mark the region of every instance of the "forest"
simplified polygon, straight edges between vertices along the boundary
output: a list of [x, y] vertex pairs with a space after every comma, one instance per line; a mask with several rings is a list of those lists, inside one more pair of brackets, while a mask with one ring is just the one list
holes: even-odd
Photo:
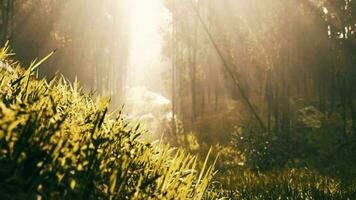
[[321, 199], [352, 200], [356, 197], [356, 0], [92, 0], [0, 0], [0, 200], [93, 199], [181, 199], [210, 200]]

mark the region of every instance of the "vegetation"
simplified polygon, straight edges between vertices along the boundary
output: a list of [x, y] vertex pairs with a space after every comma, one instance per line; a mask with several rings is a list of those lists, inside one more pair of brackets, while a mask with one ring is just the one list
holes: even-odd
[[70, 84], [63, 78], [55, 77], [51, 80], [37, 79], [33, 76], [36, 69], [45, 60], [34, 62], [26, 71], [8, 58], [7, 47], [0, 50], [0, 100], [0, 178], [0, 199], [36, 199], [36, 195], [44, 199], [184, 199], [188, 198], [197, 199], [202, 199], [213, 175], [213, 168], [208, 166], [206, 161], [202, 166], [200, 172], [197, 171], [198, 163], [197, 158], [186, 154], [181, 150], [176, 150], [157, 144], [151, 144], [140, 141], [141, 132], [139, 125], [132, 126], [119, 114], [115, 117], [108, 114], [108, 99], [95, 99], [92, 94], [85, 93], [80, 87], [78, 83]]
[[350, 187], [345, 189], [340, 182], [326, 177], [321, 176], [316, 173], [306, 169], [300, 170], [291, 169], [291, 170], [272, 172], [268, 174], [257, 174], [249, 172], [245, 172], [239, 176], [235, 176], [237, 185], [232, 186], [235, 189], [227, 190], [223, 190], [219, 184], [215, 185], [215, 191], [209, 194], [213, 197], [224, 196], [230, 199], [262, 200], [267, 199], [323, 199], [355, 199], [355, 189]]
[[[356, 26], [356, 0], [104, 0], [100, 1], [74, 0], [2, 0], [0, 4], [0, 45], [9, 40], [17, 55], [10, 57], [7, 45], [0, 53], [0, 194], [6, 198], [16, 194], [18, 199], [41, 197], [45, 199], [267, 199], [356, 199]], [[166, 17], [159, 26], [161, 38], [151, 45], [144, 39], [157, 37], [144, 29], [154, 25], [153, 19]], [[48, 67], [38, 67], [48, 59], [33, 63], [26, 70], [20, 67], [36, 57], [41, 57], [54, 49], [58, 49], [48, 62]], [[127, 122], [136, 117], [158, 129], [157, 133], [145, 132], [141, 126]], [[108, 109], [131, 103], [126, 114]], [[153, 62], [147, 58], [156, 52], [161, 47], [160, 57]], [[215, 162], [203, 159], [207, 154], [219, 158]], [[148, 139], [162, 137], [159, 143], [148, 143]], [[135, 13], [129, 6], [140, 6]], [[96, 95], [110, 96], [110, 100], [106, 98], [97, 98]], [[140, 48], [139, 55], [129, 56]], [[142, 40], [129, 39], [140, 35]], [[58, 70], [64, 76], [55, 75]], [[154, 77], [162, 72], [162, 77]], [[135, 92], [132, 88], [142, 88]], [[177, 149], [169, 149], [168, 144]], [[155, 9], [148, 12], [144, 9]]]
[[[288, 192], [286, 181], [292, 174], [286, 173], [292, 170], [310, 169], [304, 172], [307, 178], [302, 181], [292, 180], [297, 185], [313, 185], [314, 177], [330, 178], [341, 184], [338, 189], [351, 188], [356, 179], [356, 156], [355, 95], [355, 34], [355, 1], [345, 0], [340, 1], [326, 0], [306, 1], [290, 0], [286, 1], [276, 0], [259, 1], [227, 0], [216, 1], [210, 0], [190, 1], [165, 0], [165, 5], [170, 12], [172, 24], [166, 33], [164, 54], [172, 63], [170, 78], [173, 83], [168, 87], [172, 92], [172, 111], [176, 119], [172, 125], [172, 136], [167, 137], [168, 142], [186, 141], [176, 145], [186, 147], [196, 153], [206, 153], [211, 145], [221, 153], [217, 166], [218, 172], [217, 179], [222, 187], [232, 191], [241, 191], [242, 187], [249, 188], [251, 198], [261, 195], [261, 199], [276, 199], [278, 194], [291, 194], [280, 198], [308, 199], [310, 197], [293, 195]], [[247, 183], [242, 177], [249, 179], [256, 177], [256, 183]], [[322, 198], [340, 199], [342, 197], [330, 195]], [[255, 189], [260, 187], [267, 187], [267, 191]], [[321, 199], [318, 195], [310, 198]], [[269, 182], [267, 186], [260, 182]], [[196, 145], [200, 148], [190, 148]]]

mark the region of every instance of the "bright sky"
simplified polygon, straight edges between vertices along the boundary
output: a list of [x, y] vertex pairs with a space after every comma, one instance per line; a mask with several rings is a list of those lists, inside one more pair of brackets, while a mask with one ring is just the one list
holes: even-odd
[[153, 83], [151, 82], [156, 82], [160, 75], [158, 74], [162, 65], [160, 53], [161, 53], [161, 47], [162, 35], [160, 28], [168, 24], [168, 12], [164, 7], [163, 0], [128, 0], [128, 5], [130, 12], [130, 21], [131, 31], [130, 38], [131, 42], [130, 73], [132, 73], [131, 78], [135, 77], [135, 80], [131, 80], [129, 84], [131, 86], [148, 85]]

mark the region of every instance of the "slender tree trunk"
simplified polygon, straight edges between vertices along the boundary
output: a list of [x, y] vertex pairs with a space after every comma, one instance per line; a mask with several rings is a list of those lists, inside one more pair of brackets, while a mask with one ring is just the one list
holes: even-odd
[[[180, 42], [178, 43], [177, 44], [178, 49], [177, 56], [178, 54], [177, 61], [178, 67], [177, 71], [178, 93], [178, 97], [177, 102], [179, 102], [179, 106], [177, 110], [179, 111], [179, 116], [183, 119], [185, 118], [184, 113], [184, 87], [183, 89], [184, 84], [183, 75], [184, 75], [183, 66], [184, 66], [183, 61], [183, 50], [182, 43]], [[181, 25], [180, 22], [178, 27]]]
[[2, 26], [0, 27], [1, 29], [1, 43], [2, 43], [6, 42], [8, 35], [8, 31], [9, 13], [9, 0], [2, 0], [0, 4], [1, 8], [0, 7], [1, 17], [1, 24]]
[[335, 93], [336, 89], [335, 79], [334, 75], [331, 80], [330, 91], [329, 90], [330, 95], [329, 93], [330, 97], [328, 98], [330, 98], [330, 102], [331, 112], [333, 112], [335, 108], [335, 95], [336, 97]]
[[352, 127], [352, 133], [355, 134], [356, 132], [356, 115], [354, 105], [354, 95], [352, 89], [352, 88], [353, 87], [349, 88], [349, 99], [348, 104], [349, 102], [349, 108], [351, 113]]
[[192, 125], [195, 121], [197, 116], [196, 113], [196, 68], [194, 59], [194, 55], [193, 58], [193, 60], [190, 65], [191, 65], [191, 97], [191, 103], [192, 109], [191, 107], [192, 117], [191, 115]]
[[206, 92], [206, 88], [202, 88], [201, 91], [201, 102], [202, 100], [201, 105], [201, 109], [200, 113], [203, 113], [203, 115], [205, 111], [206, 101], [205, 96], [206, 98], [205, 90]]
[[15, 10], [14, 4], [15, 0], [1, 0], [0, 3], [0, 43], [3, 43], [10, 39], [13, 33], [14, 25], [14, 8]]
[[356, 115], [354, 105], [354, 101], [353, 96], [350, 103], [351, 114], [352, 122], [352, 131], [354, 135], [356, 132]]
[[176, 2], [174, 0], [173, 4], [172, 21], [173, 19], [172, 28], [172, 46], [171, 53], [172, 75], [171, 80], [172, 78], [172, 92], [171, 90], [172, 96], [172, 134], [175, 135], [176, 133], [176, 124], [175, 120], [176, 110], [176, 67], [176, 24], [175, 7], [175, 4]]
[[268, 131], [271, 131], [272, 122], [273, 102], [273, 98], [272, 83], [271, 70], [269, 70], [267, 71], [266, 84], [266, 90], [267, 108], [267, 125]]
[[218, 80], [216, 80], [215, 85], [215, 112], [218, 112], [219, 108], [219, 84]]
[[[193, 125], [196, 120], [197, 116], [196, 105], [196, 94], [197, 96], [196, 89], [196, 83], [197, 79], [196, 75], [197, 61], [198, 41], [198, 21], [196, 18], [194, 21], [194, 35], [193, 48], [191, 54], [191, 63], [190, 61], [191, 69], [191, 90], [192, 100], [191, 98], [192, 104], [192, 123]], [[199, 6], [199, 1], [198, 4]]]
[[340, 94], [340, 99], [342, 110], [343, 127], [343, 133], [346, 134], [347, 130], [347, 113], [346, 109], [345, 94], [345, 79], [342, 77], [340, 77], [340, 88], [339, 92], [340, 90], [339, 96]]
[[274, 130], [277, 132], [279, 132], [280, 128], [279, 117], [280, 113], [279, 115], [279, 103], [280, 99], [279, 96], [280, 96], [279, 94], [278, 85], [277, 85], [275, 90], [276, 92], [274, 100], [274, 107], [273, 105], [274, 109], [273, 108], [274, 112], [274, 122], [275, 120]]
[[303, 78], [303, 83], [304, 97], [307, 97], [308, 89], [308, 82], [306, 69], [304, 67]]
[[10, 0], [11, 4], [10, 5], [10, 12], [11, 10], [10, 17], [10, 24], [9, 30], [10, 32], [9, 37], [11, 40], [13, 36], [14, 26], [14, 20], [15, 12], [14, 14], [15, 10], [15, 0]]

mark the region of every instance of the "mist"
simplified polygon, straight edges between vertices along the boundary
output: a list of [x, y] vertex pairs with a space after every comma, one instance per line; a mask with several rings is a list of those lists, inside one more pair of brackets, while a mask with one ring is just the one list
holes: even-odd
[[[356, 112], [355, 107], [356, 53], [356, 1], [351, 0], [160, 0], [10, 0], [0, 1], [0, 69], [4, 77], [0, 81], [0, 128], [0, 149], [10, 158], [18, 158], [17, 151], [31, 152], [27, 149], [10, 150], [16, 142], [20, 148], [30, 140], [29, 147], [41, 149], [51, 139], [44, 135], [31, 139], [12, 137], [10, 133], [25, 124], [27, 117], [16, 117], [16, 123], [11, 110], [19, 109], [17, 114], [49, 104], [52, 109], [44, 117], [53, 115], [52, 120], [43, 120], [32, 131], [42, 133], [37, 127], [56, 127], [44, 123], [58, 122], [58, 128], [47, 130], [61, 135], [55, 138], [70, 138], [67, 151], [87, 145], [93, 140], [93, 153], [86, 153], [92, 165], [87, 170], [93, 177], [76, 191], [89, 198], [127, 199], [164, 198], [163, 189], [175, 199], [354, 199], [356, 178]], [[109, 160], [128, 149], [132, 152], [147, 152], [138, 155], [125, 158], [121, 167], [135, 163], [143, 170], [138, 183], [133, 181], [136, 171], [128, 167], [126, 173], [113, 172]], [[156, 150], [162, 153], [160, 163], [172, 163], [173, 171], [165, 171], [151, 162]], [[172, 181], [174, 177], [185, 177], [186, 170], [202, 170], [202, 174], [191, 173], [187, 182]], [[50, 199], [57, 195], [41, 189], [46, 184], [42, 182], [32, 187]], [[67, 183], [63, 183], [65, 190], [76, 186], [80, 179], [68, 177]], [[69, 115], [70, 121], [62, 118], [67, 127], [61, 129], [58, 118]], [[60, 197], [74, 198], [77, 194], [74, 189]], [[130, 140], [125, 147], [115, 149], [112, 145]], [[53, 167], [62, 172], [54, 176], [61, 176], [68, 169], [54, 167], [57, 161], [53, 159]], [[104, 147], [116, 155], [103, 158]], [[110, 186], [95, 181], [108, 179]], [[98, 165], [105, 175], [94, 172]], [[104, 171], [100, 167], [100, 162], [108, 164]], [[175, 195], [182, 185], [182, 196]], [[124, 187], [130, 192], [121, 195]], [[32, 106], [32, 102], [42, 102], [37, 106]], [[141, 186], [131, 187], [131, 182]], [[91, 188], [96, 188], [96, 193], [91, 193]], [[40, 60], [50, 54], [49, 59]], [[68, 129], [74, 133], [67, 135]]]

